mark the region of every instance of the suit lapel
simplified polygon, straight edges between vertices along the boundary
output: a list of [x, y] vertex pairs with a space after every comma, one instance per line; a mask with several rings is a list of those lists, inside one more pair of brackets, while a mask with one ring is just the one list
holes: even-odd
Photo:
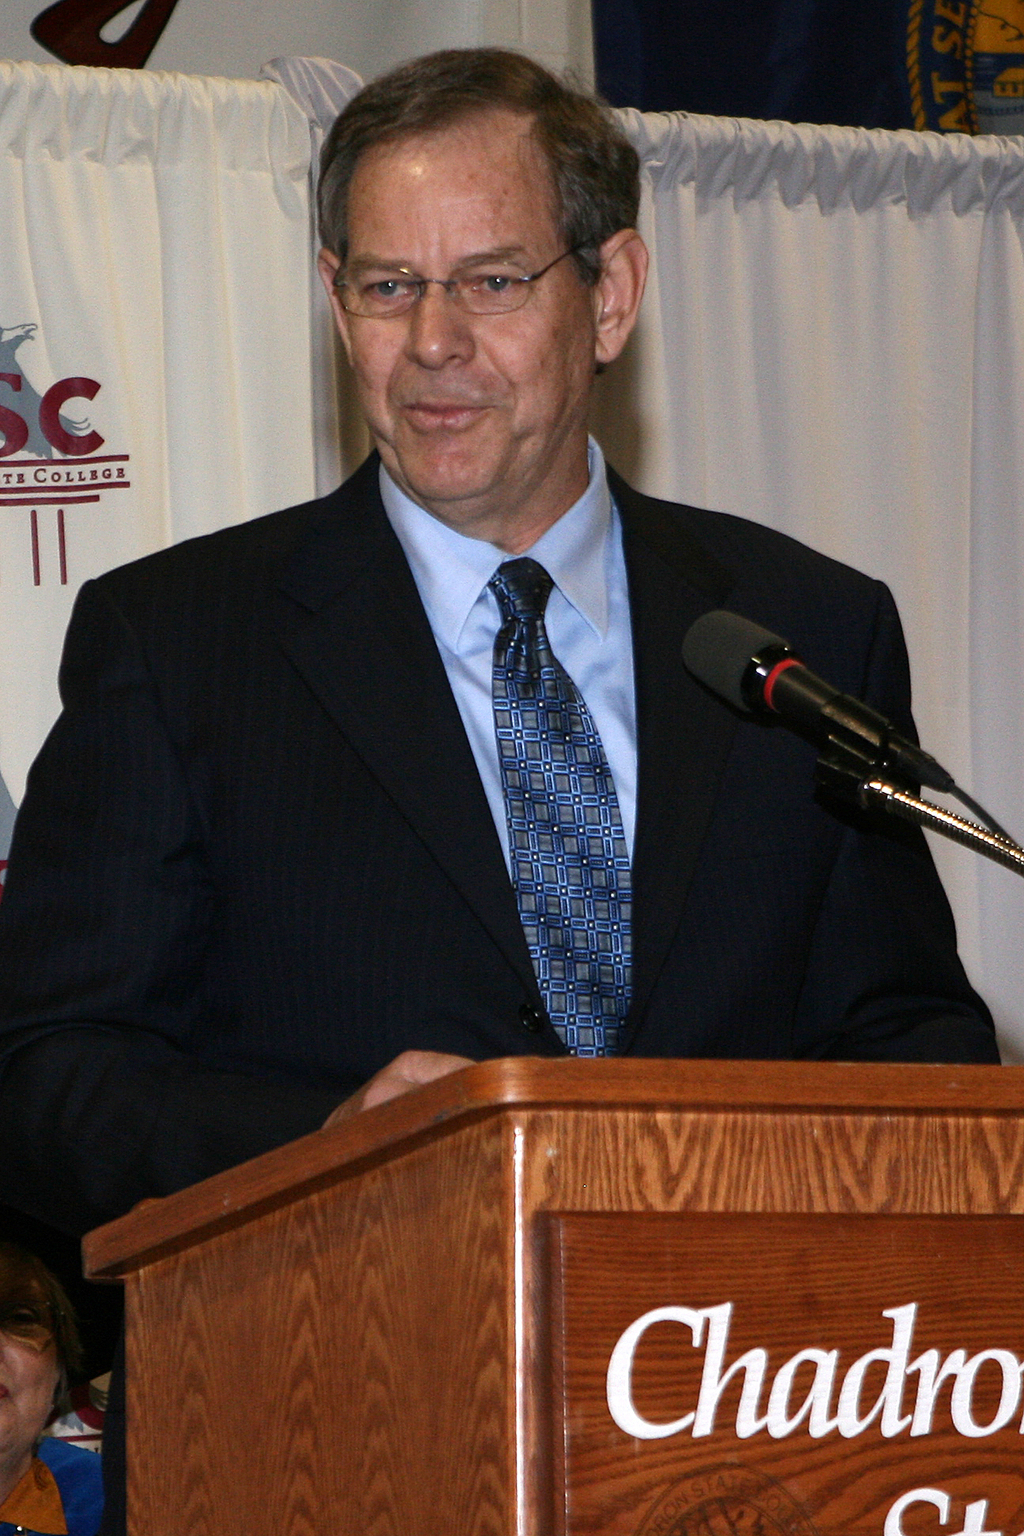
[[313, 524], [290, 560], [280, 589], [300, 608], [287, 610], [280, 635], [287, 654], [368, 768], [472, 908], [529, 992], [539, 1003], [537, 987], [499, 841], [459, 712], [408, 565], [380, 502], [375, 454], [325, 505], [325, 515]]
[[636, 681], [639, 779], [633, 867], [634, 906], [633, 999], [627, 1024], [626, 1047], [634, 1036], [676, 933], [736, 726], [735, 718], [688, 675], [680, 651], [686, 631], [700, 614], [721, 605], [733, 583], [732, 575], [686, 532], [676, 510], [638, 494], [612, 475], [613, 493], [622, 517], [632, 616]]
[[[288, 655], [356, 751], [472, 908], [531, 996], [539, 996], [513, 893], [471, 749], [411, 573], [380, 502], [375, 455], [329, 499], [290, 559], [280, 587], [290, 601], [281, 621], [281, 641]], [[636, 1030], [676, 932], [736, 725], [734, 718], [688, 675], [681, 661], [682, 639], [697, 616], [722, 603], [733, 581], [730, 573], [687, 534], [674, 509], [640, 495], [612, 474], [612, 490], [622, 517], [633, 626], [639, 753], [638, 805], [634, 854], [633, 1000], [627, 1024], [627, 1047]]]

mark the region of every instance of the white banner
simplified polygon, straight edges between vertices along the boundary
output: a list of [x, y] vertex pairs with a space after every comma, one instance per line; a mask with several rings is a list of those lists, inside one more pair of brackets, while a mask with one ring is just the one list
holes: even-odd
[[557, 71], [569, 65], [587, 81], [593, 78], [590, 0], [390, 0], [386, 6], [337, 0], [190, 0], [50, 0], [4, 0], [0, 12], [0, 56], [41, 62], [54, 59], [113, 67], [142, 67], [209, 75], [255, 77], [264, 61], [279, 56], [317, 56], [342, 59], [367, 79], [403, 60], [439, 48], [492, 44], [520, 48]]
[[307, 120], [280, 85], [105, 70], [0, 64], [0, 207], [3, 211], [0, 317], [0, 590], [5, 622], [0, 674], [0, 858], [11, 800], [19, 801], [29, 765], [57, 711], [56, 672], [62, 638], [75, 593], [84, 579], [172, 542], [303, 499], [315, 491], [310, 363], [309, 132]]

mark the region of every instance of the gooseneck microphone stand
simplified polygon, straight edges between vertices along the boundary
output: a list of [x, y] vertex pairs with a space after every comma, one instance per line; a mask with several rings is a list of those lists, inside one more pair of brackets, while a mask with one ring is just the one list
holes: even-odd
[[963, 800], [991, 825], [986, 827], [924, 799], [881, 775], [876, 761], [850, 743], [832, 740], [819, 758], [816, 768], [816, 782], [822, 787], [863, 809], [880, 808], [970, 848], [1024, 877], [1024, 850], [973, 800], [951, 782], [949, 792]]
[[990, 831], [982, 826], [877, 778], [873, 778], [860, 784], [858, 798], [863, 805], [881, 805], [892, 813], [974, 849], [1000, 864], [1024, 876], [1024, 849], [1014, 842]]
[[[912, 740], [897, 733], [887, 719], [855, 697], [840, 692], [807, 668], [788, 642], [738, 613], [721, 610], [704, 613], [689, 627], [682, 649], [684, 663], [693, 676], [736, 710], [764, 721], [774, 719], [820, 749], [815, 778], [820, 788], [862, 810], [880, 808], [976, 850], [1001, 865], [1024, 876], [1024, 850], [980, 804], [959, 787], [946, 769]], [[976, 823], [919, 797], [918, 785], [954, 796], [980, 819]]]

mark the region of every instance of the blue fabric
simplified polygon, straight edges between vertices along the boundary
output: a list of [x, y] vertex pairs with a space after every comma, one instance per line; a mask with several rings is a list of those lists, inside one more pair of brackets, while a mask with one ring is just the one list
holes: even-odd
[[[754, 6], [747, 0], [717, 0], [712, 6], [693, 0], [593, 0], [593, 27], [597, 84], [612, 105], [651, 111], [680, 110], [708, 114], [889, 128], [914, 127], [907, 76], [907, 17], [923, 11], [908, 0], [765, 0]], [[925, 34], [949, 35], [949, 7], [930, 17]], [[941, 59], [944, 73], [957, 66], [947, 44]], [[927, 22], [933, 1], [922, 7]]]
[[61, 1496], [69, 1536], [96, 1536], [103, 1511], [103, 1491], [101, 1459], [98, 1454], [50, 1437], [43, 1437], [37, 1453], [53, 1474]]
[[505, 790], [513, 882], [533, 965], [552, 1025], [570, 1052], [588, 1057], [617, 1051], [619, 1027], [629, 1005], [631, 893], [630, 865], [614, 785], [602, 745], [585, 702], [551, 650], [543, 618], [553, 579], [534, 559], [520, 558], [504, 563], [490, 580], [502, 611], [502, 626], [495, 640], [493, 678], [495, 726]]

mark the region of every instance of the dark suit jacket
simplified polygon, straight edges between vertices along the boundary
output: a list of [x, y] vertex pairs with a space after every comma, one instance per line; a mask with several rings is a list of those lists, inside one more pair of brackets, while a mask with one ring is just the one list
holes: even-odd
[[[176, 547], [87, 584], [74, 611], [62, 668], [63, 713], [34, 768], [17, 827], [0, 923], [0, 1043], [10, 1062], [0, 1084], [0, 1196], [74, 1231], [315, 1128], [338, 1101], [407, 1046], [482, 1057], [563, 1050], [546, 1022], [493, 823], [445, 672], [400, 547], [384, 516], [373, 458], [328, 498]], [[640, 771], [634, 866], [634, 992], [623, 1049], [637, 1055], [996, 1060], [991, 1023], [956, 962], [951, 917], [923, 842], [914, 832], [842, 820], [814, 801], [813, 751], [784, 731], [742, 719], [692, 680], [679, 660], [683, 635], [702, 610], [729, 605], [793, 640], [810, 666], [911, 730], [906, 660], [896, 612], [885, 588], [773, 532], [731, 517], [652, 501], [613, 481], [623, 520], [634, 626]]]

